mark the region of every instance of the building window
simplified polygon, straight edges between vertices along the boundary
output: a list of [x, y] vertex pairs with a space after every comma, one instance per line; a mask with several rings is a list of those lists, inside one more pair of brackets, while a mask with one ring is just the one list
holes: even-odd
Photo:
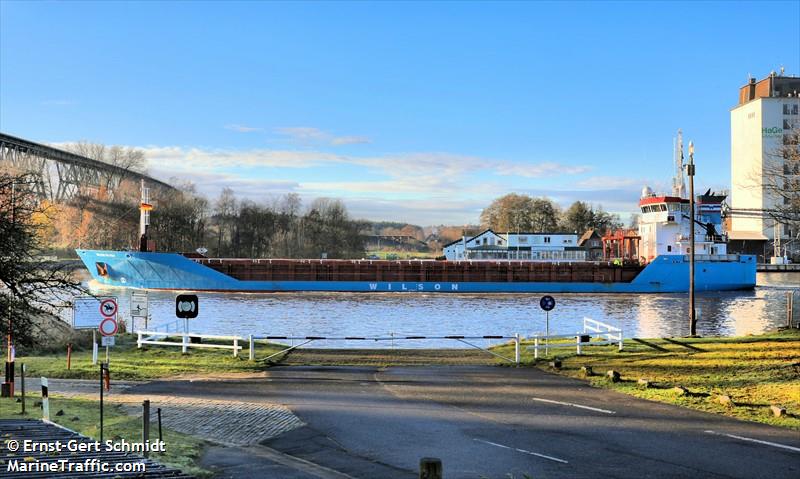
[[672, 249], [671, 245], [667, 245], [667, 252], [671, 252], [672, 250]]
[[783, 104], [783, 114], [788, 115], [798, 115], [798, 104]]
[[483, 245], [487, 245], [488, 243], [488, 238], [483, 238]]
[[544, 237], [544, 243], [550, 243], [550, 237]]

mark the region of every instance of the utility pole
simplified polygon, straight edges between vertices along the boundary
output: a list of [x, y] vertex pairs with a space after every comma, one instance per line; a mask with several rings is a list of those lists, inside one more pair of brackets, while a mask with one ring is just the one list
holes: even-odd
[[693, 155], [694, 149], [693, 142], [689, 142], [689, 163], [687, 166], [687, 175], [689, 179], [690, 213], [690, 246], [689, 257], [690, 263], [689, 286], [689, 294], [690, 336], [696, 336], [696, 320], [695, 297], [695, 207], [694, 184], [695, 167], [693, 159]]
[[[8, 305], [7, 343], [5, 369], [5, 378], [2, 388], [2, 397], [14, 397], [14, 366], [13, 341], [12, 337], [13, 317], [12, 304], [13, 298], [10, 297]], [[15, 183], [12, 178], [11, 187], [11, 218], [12, 226], [11, 233], [16, 234], [15, 205]]]

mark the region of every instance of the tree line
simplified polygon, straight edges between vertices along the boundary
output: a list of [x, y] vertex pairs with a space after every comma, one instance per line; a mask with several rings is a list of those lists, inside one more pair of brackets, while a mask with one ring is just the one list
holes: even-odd
[[618, 215], [604, 211], [601, 206], [594, 206], [581, 201], [576, 201], [563, 211], [555, 202], [545, 197], [532, 197], [525, 195], [511, 193], [498, 198], [483, 210], [480, 216], [482, 228], [490, 228], [497, 232], [513, 232], [517, 231], [550, 233], [560, 231], [582, 234], [589, 229], [597, 229], [601, 234], [619, 228], [623, 226]]

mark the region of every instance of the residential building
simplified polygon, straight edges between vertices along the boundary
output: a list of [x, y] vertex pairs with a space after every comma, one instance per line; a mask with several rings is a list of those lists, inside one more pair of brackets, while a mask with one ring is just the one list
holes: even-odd
[[533, 233], [529, 232], [507, 233], [497, 233], [489, 228], [478, 235], [471, 237], [464, 237], [448, 244], [443, 247], [443, 253], [447, 260], [513, 260], [536, 261], [586, 261], [586, 250], [578, 245], [578, 235], [571, 233]]

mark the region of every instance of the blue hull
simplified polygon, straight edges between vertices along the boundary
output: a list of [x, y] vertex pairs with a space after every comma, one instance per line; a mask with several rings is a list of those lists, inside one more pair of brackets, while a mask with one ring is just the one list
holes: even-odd
[[[245, 292], [413, 292], [436, 293], [665, 293], [688, 292], [689, 264], [683, 256], [660, 256], [648, 265], [630, 282], [414, 282], [356, 281], [240, 281], [178, 254], [170, 253], [150, 253], [86, 250], [78, 250], [77, 253], [95, 280], [102, 285], [157, 290]], [[697, 291], [713, 291], [751, 289], [756, 285], [756, 261], [754, 256], [732, 255], [726, 260], [697, 260], [695, 270]]]

